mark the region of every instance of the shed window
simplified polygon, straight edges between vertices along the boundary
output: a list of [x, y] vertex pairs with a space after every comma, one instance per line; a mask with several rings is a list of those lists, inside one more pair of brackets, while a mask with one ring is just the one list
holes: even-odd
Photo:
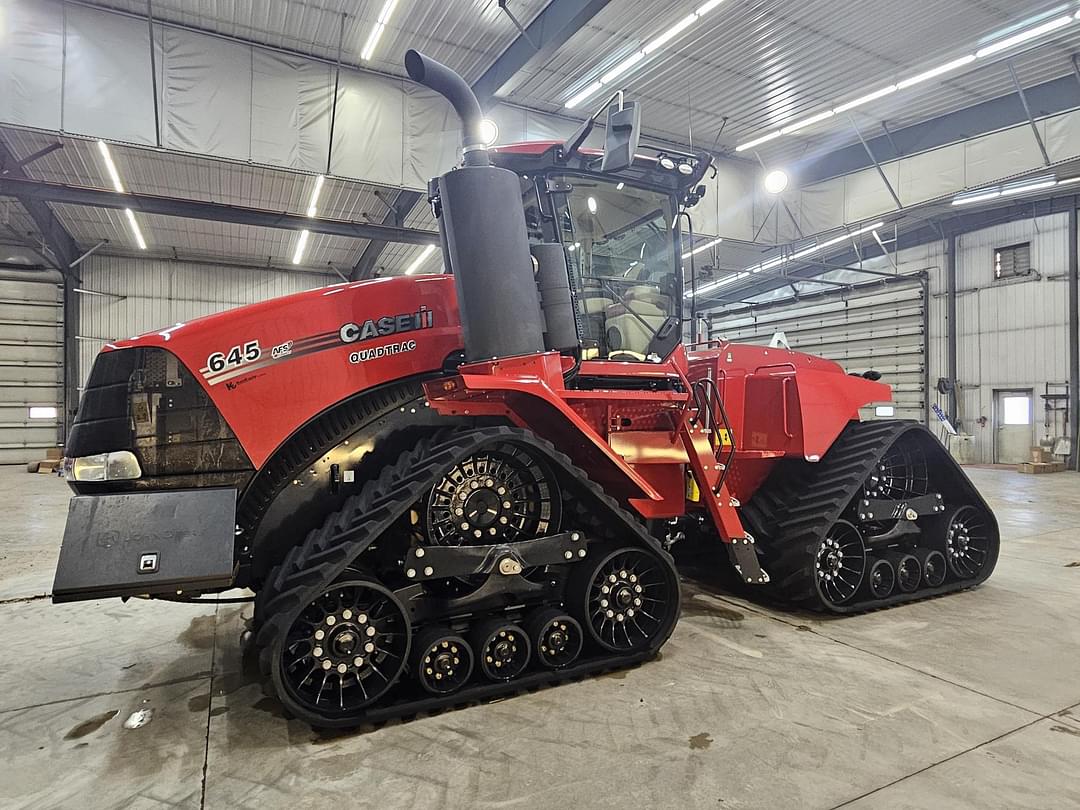
[[994, 280], [1000, 280], [1029, 275], [1032, 269], [1030, 243], [1024, 243], [1015, 245], [997, 248], [994, 252]]

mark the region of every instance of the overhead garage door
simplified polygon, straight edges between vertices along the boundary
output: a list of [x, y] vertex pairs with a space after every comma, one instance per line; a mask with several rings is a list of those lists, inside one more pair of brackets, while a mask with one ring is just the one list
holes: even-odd
[[19, 280], [0, 278], [0, 463], [23, 463], [44, 458], [45, 449], [58, 446], [59, 420], [62, 412], [63, 372], [62, 358], [63, 328], [62, 287], [51, 281]]
[[826, 357], [837, 362], [850, 372], [859, 373], [872, 369], [882, 373], [882, 381], [892, 385], [894, 393], [894, 412], [873, 407], [863, 409], [862, 418], [901, 418], [925, 422], [927, 405], [926, 378], [926, 302], [923, 286], [918, 280], [906, 280], [885, 284], [862, 285], [850, 290], [808, 296], [800, 300], [782, 301], [712, 316], [710, 325], [712, 338], [768, 345], [776, 332], [783, 332], [792, 349]]

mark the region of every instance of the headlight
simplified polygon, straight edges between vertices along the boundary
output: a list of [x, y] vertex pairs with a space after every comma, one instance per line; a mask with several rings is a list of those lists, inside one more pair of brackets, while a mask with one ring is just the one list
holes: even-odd
[[74, 458], [65, 459], [64, 466], [65, 478], [70, 481], [105, 481], [138, 479], [141, 475], [141, 469], [135, 455], [129, 451], [116, 451], [112, 452]]

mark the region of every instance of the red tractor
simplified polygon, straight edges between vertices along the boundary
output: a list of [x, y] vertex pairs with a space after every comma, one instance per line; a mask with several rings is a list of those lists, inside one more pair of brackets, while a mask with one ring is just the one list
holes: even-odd
[[462, 119], [464, 164], [432, 181], [428, 197], [439, 222], [445, 275], [409, 276], [337, 285], [245, 307], [105, 346], [94, 365], [65, 451], [73, 497], [54, 587], [54, 601], [135, 596], [190, 601], [239, 586], [256, 591], [252, 644], [280, 700], [291, 713], [317, 726], [348, 726], [501, 695], [645, 661], [665, 643], [680, 616], [679, 580], [669, 549], [684, 536], [724, 548], [741, 581], [790, 603], [844, 614], [974, 587], [990, 575], [999, 550], [996, 521], [974, 488], [925, 427], [903, 421], [858, 422], [859, 407], [891, 399], [888, 385], [846, 373], [834, 362], [782, 349], [723, 343], [699, 352], [683, 348], [682, 213], [700, 197], [710, 157], [638, 146], [638, 106], [620, 101], [609, 110], [604, 152], [581, 149], [597, 115], [566, 143], [529, 143], [487, 151], [479, 139], [480, 109], [464, 80], [445, 67], [411, 51], [405, 60], [410, 77], [444, 95]]

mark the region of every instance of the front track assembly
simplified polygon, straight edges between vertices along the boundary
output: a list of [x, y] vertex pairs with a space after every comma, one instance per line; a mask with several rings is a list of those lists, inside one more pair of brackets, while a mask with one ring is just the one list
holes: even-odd
[[743, 516], [756, 534], [763, 561], [772, 577], [771, 593], [784, 602], [836, 613], [853, 613], [973, 587], [989, 577], [997, 561], [999, 536], [994, 516], [960, 468], [928, 430], [916, 423], [893, 421], [851, 422], [819, 463], [792, 461], [781, 466], [743, 509]]
[[499, 697], [637, 663], [652, 657], [670, 635], [679, 615], [678, 579], [670, 558], [644, 528], [553, 447], [526, 430], [500, 427], [457, 430], [421, 440], [289, 553], [268, 578], [257, 600], [255, 641], [262, 670], [289, 713], [317, 727], [350, 727]]

